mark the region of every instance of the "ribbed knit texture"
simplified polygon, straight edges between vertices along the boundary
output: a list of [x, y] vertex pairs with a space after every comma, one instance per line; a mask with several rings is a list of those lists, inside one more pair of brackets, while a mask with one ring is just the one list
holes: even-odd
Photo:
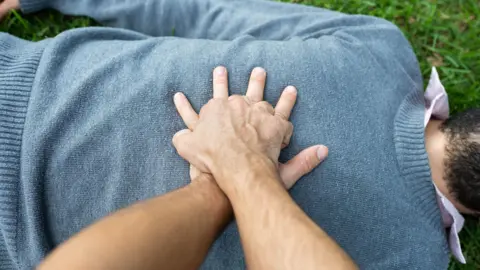
[[396, 148], [399, 167], [406, 184], [412, 193], [412, 202], [420, 208], [429, 222], [431, 226], [441, 229], [443, 225], [440, 217], [436, 208], [432, 207], [436, 202], [436, 197], [431, 195], [435, 192], [431, 189], [432, 183], [431, 173], [427, 154], [425, 150], [424, 135], [424, 122], [421, 120], [424, 115], [424, 103], [423, 96], [417, 93], [413, 93], [407, 96], [405, 100], [399, 108], [395, 121], [395, 129], [394, 140]]
[[6, 36], [5, 34], [1, 34], [0, 43], [0, 228], [5, 245], [0, 245], [0, 269], [10, 269], [15, 267], [17, 255], [16, 240], [18, 195], [19, 185], [20, 153], [22, 142], [22, 137], [25, 120], [31, 89], [42, 51], [38, 46], [29, 46], [28, 42]]

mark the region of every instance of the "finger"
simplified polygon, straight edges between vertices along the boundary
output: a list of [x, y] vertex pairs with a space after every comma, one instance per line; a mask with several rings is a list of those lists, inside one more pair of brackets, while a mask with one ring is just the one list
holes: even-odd
[[188, 129], [178, 131], [176, 134], [175, 133], [172, 139], [172, 142], [179, 155], [181, 156], [188, 161], [189, 161], [188, 156], [188, 151], [186, 151], [190, 146], [190, 138], [188, 138], [192, 135], [192, 131]]
[[198, 115], [192, 107], [190, 103], [186, 97], [183, 93], [176, 93], [174, 96], [174, 103], [178, 112], [180, 115], [186, 126], [191, 130], [193, 130], [198, 120]]
[[291, 114], [291, 112], [295, 104], [297, 96], [297, 92], [296, 88], [292, 86], [289, 86], [285, 88], [285, 89], [282, 93], [280, 98], [275, 108], [275, 115], [280, 117], [285, 120], [288, 120]]
[[182, 140], [187, 136], [192, 134], [192, 131], [188, 129], [183, 129], [174, 134], [173, 139], [172, 137], [172, 142], [175, 148], [177, 148], [177, 147]]
[[266, 72], [263, 68], [257, 67], [252, 71], [247, 91], [246, 96], [250, 101], [251, 103], [255, 103], [259, 102], [263, 100], [265, 84], [266, 80]]
[[280, 165], [279, 169], [279, 173], [283, 183], [288, 190], [303, 176], [307, 174], [317, 167], [320, 163], [324, 161], [328, 155], [328, 147], [321, 145], [313, 146], [306, 149], [301, 152], [292, 159], [286, 163]]
[[284, 138], [282, 142], [282, 148], [283, 148], [289, 145], [291, 138], [293, 134], [293, 124], [291, 122], [287, 122], [286, 125]]
[[213, 98], [220, 99], [224, 99], [228, 98], [228, 76], [226, 68], [222, 66], [218, 66], [220, 67], [215, 68], [213, 74]]
[[11, 9], [6, 3], [1, 3], [0, 6], [0, 20], [4, 19]]
[[0, 20], [7, 16], [10, 11], [13, 10], [18, 10], [19, 8], [19, 1], [17, 0], [11, 0], [9, 1], [4, 1], [0, 2]]

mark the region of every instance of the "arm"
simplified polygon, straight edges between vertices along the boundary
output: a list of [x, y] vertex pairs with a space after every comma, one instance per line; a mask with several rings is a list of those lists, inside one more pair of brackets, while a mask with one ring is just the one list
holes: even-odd
[[[186, 0], [180, 1], [158, 0], [41, 0], [5, 0], [0, 5], [0, 19], [11, 9], [21, 9], [26, 13], [34, 12], [45, 8], [54, 8], [65, 14], [88, 16], [107, 26], [129, 29], [153, 36], [173, 36], [201, 39], [220, 40], [233, 40], [242, 36], [263, 41], [257, 45], [257, 50], [273, 45], [269, 41], [295, 41], [294, 45], [296, 52], [301, 44], [297, 38], [303, 41], [314, 39], [318, 40], [304, 46], [321, 48], [320, 54], [332, 48], [329, 44], [333, 39], [335, 48], [344, 53], [351, 53], [355, 58], [360, 55], [376, 58], [376, 61], [390, 66], [400, 64], [400, 68], [404, 70], [420, 90], [423, 86], [417, 62], [409, 43], [395, 25], [379, 18], [357, 15], [353, 16], [318, 8], [292, 4], [258, 0], [233, 1], [229, 0]], [[338, 55], [331, 60], [333, 65], [337, 65]], [[368, 52], [360, 52], [358, 46], [362, 46]], [[336, 55], [328, 51], [327, 55]]]
[[[261, 33], [264, 38], [273, 39], [282, 39], [292, 36], [308, 34], [303, 30], [308, 26], [300, 22], [304, 16], [313, 17], [329, 17], [340, 14], [330, 11], [298, 5], [291, 5], [283, 3], [274, 3], [269, 1], [249, 0], [238, 1], [224, 0], [180, 0], [176, 1], [164, 0], [20, 0], [20, 6], [23, 12], [28, 13], [34, 12], [47, 8], [53, 8], [67, 15], [80, 15], [90, 17], [106, 26], [128, 29], [154, 36], [171, 36], [174, 31], [175, 36], [210, 39], [232, 39], [237, 36], [253, 32], [253, 37]], [[271, 29], [273, 24], [278, 24], [278, 19], [282, 19], [281, 28]], [[296, 18], [288, 19], [293, 14]], [[265, 32], [265, 28], [272, 30]]]
[[176, 36], [194, 38], [230, 40], [240, 36], [249, 35], [259, 39], [278, 40], [284, 40], [292, 37], [313, 38], [340, 29], [339, 24], [329, 19], [345, 17], [346, 15], [328, 10], [300, 5], [295, 5], [270, 1], [252, 0], [233, 1], [229, 0], [183, 0], [179, 1], [161, 0], [23, 0], [5, 0], [9, 2], [20, 1], [21, 10], [26, 13], [35, 12], [47, 8], [53, 8], [66, 15], [87, 16], [106, 26], [121, 28], [132, 30], [153, 36]]
[[[191, 167], [190, 175], [192, 180], [192, 184], [166, 195], [137, 204], [103, 219], [72, 238], [58, 248], [46, 259], [39, 269], [156, 269], [160, 266], [167, 269], [194, 269], [199, 267], [207, 253], [209, 247], [217, 235], [231, 218], [232, 210], [229, 202], [212, 178], [207, 174], [202, 174], [196, 167]], [[308, 173], [325, 159], [328, 153], [326, 148], [314, 146], [304, 150], [286, 164], [281, 164], [278, 169], [282, 188], [289, 188], [304, 175]], [[186, 125], [192, 128], [198, 117], [186, 100], [176, 94], [175, 103]], [[258, 87], [265, 83], [265, 72], [264, 75], [251, 80], [250, 87]], [[214, 92], [214, 96], [218, 95], [218, 91]]]
[[319, 227], [296, 205], [285, 190], [277, 170], [281, 145], [287, 145], [293, 128], [288, 120], [296, 99], [296, 89], [288, 86], [281, 96], [275, 108], [262, 100], [265, 80], [263, 71], [256, 69], [252, 74], [246, 96], [228, 96], [228, 80], [226, 71], [222, 66], [214, 70], [214, 99], [202, 108], [198, 118], [191, 107], [183, 105], [188, 101], [176, 102], [177, 108], [184, 119], [193, 119], [187, 122], [188, 129], [174, 135], [173, 142], [179, 154], [201, 170], [211, 172], [220, 187], [231, 201], [237, 221], [248, 266], [253, 269], [356, 269], [355, 262]]
[[201, 264], [215, 238], [231, 218], [231, 206], [226, 198], [212, 179], [202, 174], [201, 179], [197, 179], [187, 186], [171, 193], [131, 206], [108, 217], [89, 227], [59, 247], [40, 265], [39, 269], [158, 269], [197, 269]]
[[[390, 66], [400, 64], [399, 66], [419, 88], [423, 86], [417, 62], [409, 43], [396, 26], [380, 18], [358, 15], [353, 16], [318, 8], [301, 5], [259, 0], [244, 0], [240, 1], [224, 0], [185, 0], [179, 1], [159, 0], [6, 0], [0, 4], [0, 18], [10, 9], [21, 9], [27, 13], [46, 8], [54, 8], [65, 14], [89, 16], [106, 26], [128, 29], [154, 36], [175, 36], [189, 38], [217, 40], [233, 40], [240, 37], [246, 37], [261, 41], [255, 45], [258, 51], [267, 46], [276, 46], [268, 41], [290, 41], [282, 46], [291, 54], [292, 49], [298, 52], [300, 46], [319, 48], [320, 52], [310, 52], [308, 55], [323, 54], [335, 56], [324, 66], [343, 66], [338, 63], [340, 57], [330, 50], [338, 51], [343, 55], [352, 54], [346, 59], [353, 59], [366, 57], [375, 58], [377, 62]], [[304, 41], [303, 44], [294, 37]], [[321, 59], [322, 63], [328, 59]]]
[[245, 168], [249, 172], [244, 174], [228, 175], [220, 171], [215, 177], [222, 177], [216, 181], [229, 181], [232, 185], [227, 195], [232, 204], [239, 229], [247, 262], [249, 269], [356, 269], [355, 264], [343, 250], [295, 204], [283, 187], [279, 183], [275, 168], [271, 162], [262, 158], [256, 158], [243, 161], [237, 160], [237, 165]]

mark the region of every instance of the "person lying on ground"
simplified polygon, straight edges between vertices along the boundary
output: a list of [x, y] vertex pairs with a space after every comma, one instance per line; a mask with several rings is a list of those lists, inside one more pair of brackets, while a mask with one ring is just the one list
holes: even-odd
[[[54, 38], [36, 42], [24, 41], [4, 33], [0, 34], [0, 108], [1, 209], [0, 228], [4, 236], [0, 254], [4, 268], [28, 268], [39, 263], [52, 249], [98, 219], [137, 201], [161, 195], [187, 184], [189, 165], [176, 156], [169, 140], [182, 123], [174, 118], [175, 110], [171, 97], [176, 91], [184, 91], [195, 109], [208, 102], [211, 86], [210, 73], [216, 66], [223, 65], [231, 71], [230, 88], [235, 95], [247, 86], [251, 69], [262, 65], [269, 73], [265, 95], [266, 102], [274, 103], [287, 85], [296, 85], [300, 104], [290, 116], [296, 132], [280, 157], [281, 161], [289, 160], [301, 150], [320, 142], [328, 146], [331, 151], [328, 161], [308, 175], [291, 190], [292, 197], [311, 219], [333, 238], [362, 269], [447, 269], [450, 249], [459, 260], [463, 260], [457, 235], [463, 221], [458, 211], [475, 214], [479, 212], [478, 139], [478, 109], [472, 109], [446, 120], [446, 96], [440, 93], [432, 99], [427, 90], [426, 101], [417, 60], [407, 40], [395, 25], [379, 18], [345, 14], [312, 7], [264, 1], [198, 1], [48, 1], [24, 0], [18, 6], [26, 13], [50, 7], [72, 15], [86, 15], [111, 28], [86, 28], [67, 31]], [[245, 269], [245, 264], [236, 223], [231, 223], [212, 247], [203, 266], [209, 269]], [[265, 70], [260, 70], [255, 77], [266, 81]]]

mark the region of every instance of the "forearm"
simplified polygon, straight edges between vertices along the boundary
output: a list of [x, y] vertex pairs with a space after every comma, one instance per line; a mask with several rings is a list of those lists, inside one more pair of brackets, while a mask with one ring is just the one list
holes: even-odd
[[231, 201], [240, 232], [247, 262], [250, 269], [356, 269], [355, 264], [341, 248], [296, 205], [280, 183], [274, 169], [268, 170], [269, 165], [256, 160], [256, 164], [248, 174], [236, 174], [235, 188], [228, 190], [227, 195]]
[[231, 217], [231, 208], [227, 199], [213, 181], [203, 179], [192, 183], [188, 186], [163, 196], [139, 203], [116, 213], [104, 219], [81, 232], [55, 250], [41, 265], [39, 269], [157, 269], [161, 268], [170, 269], [194, 269], [199, 267], [219, 232], [225, 227]]

